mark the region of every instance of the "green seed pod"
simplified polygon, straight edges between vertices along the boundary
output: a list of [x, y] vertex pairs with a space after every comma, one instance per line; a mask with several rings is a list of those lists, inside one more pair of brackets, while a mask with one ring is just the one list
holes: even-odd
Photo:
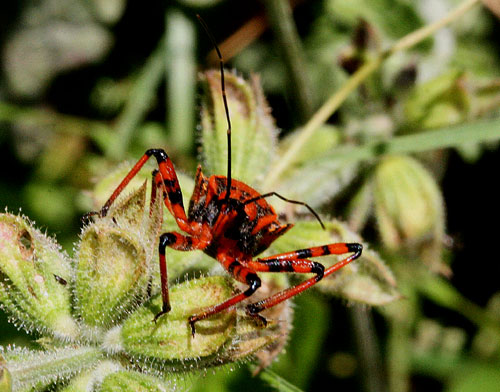
[[122, 370], [113, 373], [105, 377], [99, 389], [100, 392], [113, 392], [117, 391], [126, 392], [162, 392], [175, 389], [175, 385], [153, 376], [131, 371]]
[[[226, 92], [233, 130], [232, 137], [232, 176], [250, 185], [255, 185], [269, 169], [276, 143], [276, 128], [267, 103], [263, 94], [257, 76], [248, 82], [228, 72], [225, 76]], [[206, 173], [225, 175], [227, 171], [227, 121], [221, 96], [220, 83], [220, 75], [218, 71], [209, 71], [202, 74], [202, 81], [207, 91], [202, 104], [201, 119], [202, 154]]]
[[121, 329], [122, 348], [128, 354], [138, 358], [145, 357], [162, 361], [194, 361], [198, 358], [215, 354], [229, 338], [234, 328], [236, 317], [235, 311], [223, 312], [213, 317], [195, 323], [196, 332], [195, 337], [191, 337], [191, 331], [188, 322], [188, 317], [205, 308], [222, 302], [230, 297], [233, 292], [233, 288], [229, 281], [222, 277], [210, 277], [187, 281], [171, 288], [170, 295], [172, 310], [153, 324], [152, 320], [161, 309], [161, 296], [157, 296], [148, 306], [141, 307], [126, 320]]
[[72, 318], [69, 286], [72, 278], [70, 263], [67, 257], [53, 240], [31, 226], [30, 222], [23, 217], [5, 213], [0, 215], [0, 306], [14, 317], [17, 325], [29, 331], [35, 330], [49, 334], [61, 339], [74, 339], [78, 333], [76, 324]]
[[146, 183], [127, 198], [109, 211], [108, 215], [85, 228], [82, 234], [78, 252], [78, 260], [75, 287], [75, 294], [79, 316], [89, 326], [108, 327], [116, 323], [141, 298], [145, 296], [151, 274], [152, 259], [155, 255], [157, 240], [161, 224], [161, 211], [159, 197], [152, 207], [146, 206]]
[[397, 250], [404, 248], [414, 248], [431, 243], [434, 250], [434, 257], [440, 258], [441, 244], [444, 233], [444, 206], [442, 196], [434, 179], [428, 171], [415, 159], [407, 156], [390, 156], [382, 160], [377, 166], [373, 179], [373, 186], [375, 210], [375, 215], [377, 219], [379, 232], [385, 245], [390, 249]]
[[432, 128], [448, 126], [463, 121], [467, 118], [471, 106], [469, 94], [464, 87], [463, 79], [464, 77], [462, 71], [452, 70], [420, 85], [416, 85], [405, 104], [405, 113], [408, 121], [411, 126], [418, 129], [427, 128]]
[[154, 377], [127, 370], [119, 361], [113, 360], [102, 360], [95, 366], [89, 370], [81, 372], [60, 390], [62, 392], [79, 392], [112, 390], [113, 391], [157, 391], [156, 387], [164, 387], [160, 391], [170, 390], [165, 381]]
[[214, 276], [186, 281], [171, 288], [170, 295], [172, 310], [158, 319], [156, 323], [152, 321], [156, 314], [160, 312], [162, 304], [161, 296], [154, 297], [149, 303], [135, 311], [122, 325], [109, 331], [104, 340], [103, 347], [111, 353], [122, 352], [140, 363], [141, 367], [152, 366], [161, 370], [169, 369], [176, 371], [222, 364], [237, 361], [271, 343], [280, 336], [278, 328], [271, 322], [265, 329], [243, 313], [232, 309], [197, 322], [195, 326], [196, 335], [192, 336], [188, 318], [206, 308], [220, 303], [230, 298], [235, 292], [231, 280], [220, 276]]
[[[167, 249], [167, 255], [169, 275], [169, 279], [173, 281], [183, 275], [185, 271], [194, 268], [207, 270], [206, 265], [213, 266], [213, 259], [200, 252], [184, 252]], [[99, 210], [104, 204], [121, 181], [128, 173], [133, 165], [131, 162], [126, 162], [102, 178], [95, 186], [93, 191], [86, 195], [92, 199], [86, 202], [95, 210]], [[155, 165], [146, 165], [131, 181], [125, 190], [133, 190], [139, 188], [147, 180], [146, 199], [148, 205], [151, 188], [151, 171]], [[194, 182], [192, 178], [182, 173], [177, 173], [183, 196], [184, 205], [188, 206], [190, 197], [193, 191], [194, 186]], [[163, 209], [163, 219], [161, 232], [166, 232], [178, 230], [177, 223], [171, 214], [163, 204], [157, 207]], [[157, 264], [157, 255], [156, 250], [154, 255], [155, 261], [153, 262], [155, 269]], [[121, 197], [115, 203], [120, 204]], [[153, 285], [158, 284], [154, 280]]]

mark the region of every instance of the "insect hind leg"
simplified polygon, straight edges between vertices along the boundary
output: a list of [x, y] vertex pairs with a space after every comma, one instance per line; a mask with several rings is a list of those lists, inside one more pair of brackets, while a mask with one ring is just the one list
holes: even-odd
[[[257, 317], [260, 312], [276, 305], [300, 293], [313, 286], [323, 278], [333, 273], [359, 257], [362, 252], [362, 245], [358, 243], [336, 243], [294, 251], [264, 258], [253, 261], [249, 264], [254, 270], [265, 272], [285, 272], [308, 273], [315, 273], [315, 276], [258, 302], [247, 305], [247, 313], [253, 317]], [[346, 253], [354, 253], [339, 262], [326, 269], [321, 264], [305, 259], [311, 257], [318, 257], [333, 254], [344, 254]]]
[[[239, 281], [248, 285], [249, 287], [243, 292], [238, 294], [219, 304], [203, 309], [200, 313], [190, 316], [188, 320], [191, 328], [193, 338], [195, 334], [195, 323], [199, 321], [224, 311], [234, 306], [254, 294], [261, 286], [261, 281], [257, 274], [251, 269], [242, 265], [237, 260], [232, 260], [227, 267], [229, 273], [230, 273]], [[267, 321], [261, 316], [256, 314], [255, 318], [265, 325]]]

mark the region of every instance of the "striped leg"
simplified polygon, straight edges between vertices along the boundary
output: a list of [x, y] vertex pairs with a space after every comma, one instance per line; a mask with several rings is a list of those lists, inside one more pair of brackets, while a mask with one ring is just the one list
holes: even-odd
[[[182, 195], [177, 176], [173, 164], [167, 154], [163, 149], [149, 149], [145, 153], [133, 167], [117, 187], [101, 209], [98, 214], [102, 217], [106, 216], [111, 206], [124, 189], [140, 170], [152, 155], [156, 158], [158, 165], [158, 170], [155, 174], [155, 179], [156, 187], [162, 187], [164, 190], [164, 195], [165, 204], [174, 217], [180, 229], [188, 233], [192, 233], [192, 229], [187, 219], [183, 204]], [[95, 215], [97, 213], [90, 213], [85, 216]]]
[[[315, 284], [325, 276], [329, 275], [356, 259], [362, 254], [362, 245], [357, 243], [337, 243], [294, 251], [264, 258], [253, 261], [248, 265], [256, 271], [269, 272], [286, 272], [309, 273], [316, 273], [316, 276], [308, 279], [296, 285], [265, 299], [247, 306], [247, 313], [254, 317], [259, 317], [258, 313], [276, 305], [302, 292]], [[331, 254], [342, 254], [354, 252], [353, 254], [325, 270], [321, 264], [307, 260], [307, 258], [323, 256]]]
[[[248, 289], [241, 293], [219, 304], [202, 310], [200, 313], [190, 316], [188, 320], [191, 327], [192, 336], [194, 337], [195, 333], [195, 323], [206, 318], [230, 308], [249, 297], [261, 286], [261, 280], [253, 270], [242, 265], [236, 260], [228, 257], [223, 264], [226, 269], [240, 282], [248, 284]], [[260, 316], [256, 315], [258, 319]]]
[[196, 237], [185, 236], [185, 235], [175, 232], [170, 232], [161, 234], [159, 244], [159, 260], [162, 301], [162, 309], [154, 318], [154, 322], [156, 322], [158, 318], [164, 314], [169, 312], [171, 308], [169, 297], [168, 282], [168, 276], [165, 252], [167, 246], [173, 249], [184, 251], [189, 251], [197, 249], [202, 250], [207, 246], [207, 243]]

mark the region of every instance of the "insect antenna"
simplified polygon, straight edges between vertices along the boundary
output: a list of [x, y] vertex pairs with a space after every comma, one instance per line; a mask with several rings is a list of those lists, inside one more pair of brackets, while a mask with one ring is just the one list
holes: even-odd
[[307, 208], [316, 219], [317, 219], [321, 226], [323, 230], [326, 230], [325, 226], [320, 217], [313, 208], [306, 203], [304, 202], [289, 199], [281, 195], [276, 192], [272, 191], [273, 192], [266, 193], [245, 201], [242, 205], [246, 205], [271, 196], [275, 196], [284, 201], [290, 203], [294, 204], [301, 205]]
[[227, 204], [230, 198], [231, 182], [231, 128], [231, 123], [228, 106], [225, 87], [224, 68], [224, 63], [222, 55], [220, 51], [216, 42], [215, 38], [209, 29], [208, 26], [199, 14], [196, 14], [197, 17], [200, 23], [206, 32], [214, 47], [216, 51], [217, 55], [219, 59], [221, 82], [221, 89], [222, 95], [225, 111], [228, 128], [227, 129], [227, 145], [228, 149], [227, 174], [227, 182], [225, 200]]
[[[221, 90], [225, 111], [228, 128], [227, 129], [227, 142], [228, 150], [227, 173], [227, 184], [226, 189], [225, 202], [228, 203], [230, 198], [231, 183], [232, 179], [231, 174], [231, 123], [225, 88], [224, 65], [224, 61], [221, 53], [215, 39], [208, 26], [201, 16], [197, 13], [197, 17], [200, 23], [206, 32], [216, 52], [219, 59], [221, 84]], [[323, 229], [325, 229], [324, 223], [314, 209], [304, 202], [288, 199], [275, 192], [270, 192], [246, 201], [244, 204], [249, 204], [273, 195], [285, 201], [290, 203], [304, 206], [311, 212], [318, 221]]]

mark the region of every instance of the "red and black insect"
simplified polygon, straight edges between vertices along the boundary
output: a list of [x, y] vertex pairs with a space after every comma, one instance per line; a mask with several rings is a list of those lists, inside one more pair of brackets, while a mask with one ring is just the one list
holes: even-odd
[[[246, 312], [261, 323], [267, 322], [260, 312], [276, 305], [302, 292], [357, 258], [361, 255], [362, 245], [358, 243], [335, 243], [259, 258], [254, 258], [269, 247], [271, 243], [290, 229], [294, 224], [281, 224], [274, 209], [265, 199], [271, 196], [275, 196], [287, 202], [303, 205], [315, 216], [323, 227], [321, 220], [311, 207], [302, 202], [288, 199], [274, 192], [262, 194], [244, 183], [231, 178], [231, 125], [224, 83], [224, 66], [223, 59], [214, 39], [204, 22], [199, 18], [213, 43], [219, 58], [220, 66], [222, 96], [228, 125], [227, 134], [228, 153], [227, 176], [218, 175], [204, 176], [199, 165], [196, 174], [195, 187], [190, 201], [187, 216], [184, 208], [182, 194], [173, 163], [163, 149], [148, 149], [118, 186], [98, 213], [103, 218], [114, 201], [152, 155], [158, 163], [158, 169], [153, 172], [152, 200], [156, 195], [157, 188], [162, 191], [165, 206], [173, 216], [181, 232], [168, 232], [161, 235], [159, 243], [159, 258], [161, 282], [162, 310], [155, 316], [154, 321], [171, 310], [169, 295], [165, 251], [167, 247], [182, 251], [201, 250], [221, 263], [225, 270], [237, 280], [248, 285], [247, 289], [222, 303], [205, 309], [187, 319], [194, 337], [195, 331], [195, 323], [232, 307], [254, 294], [262, 284], [257, 272], [279, 272], [312, 273], [316, 276], [260, 301], [246, 306]], [[333, 254], [340, 254], [353, 253], [341, 261], [326, 269], [319, 263], [308, 259]]]

